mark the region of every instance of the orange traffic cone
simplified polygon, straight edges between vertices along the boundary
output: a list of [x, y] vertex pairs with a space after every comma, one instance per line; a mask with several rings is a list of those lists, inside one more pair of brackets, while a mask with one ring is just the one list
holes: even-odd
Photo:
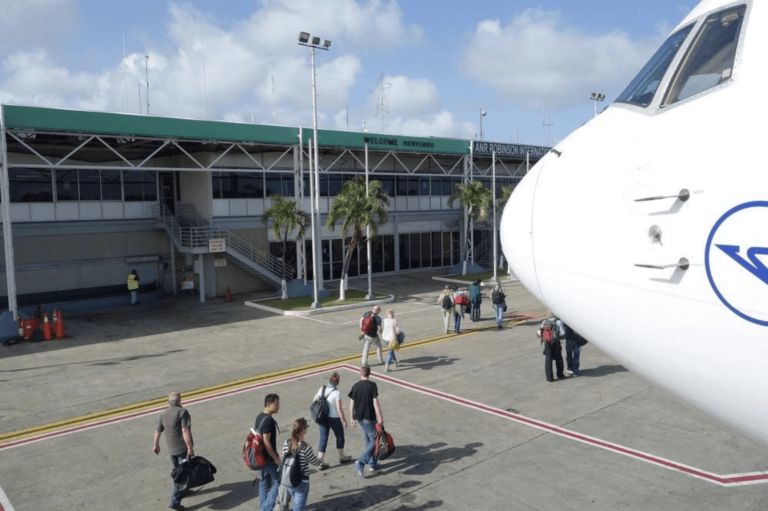
[[43, 335], [43, 340], [51, 340], [52, 338], [50, 325], [47, 313], [43, 313], [43, 325], [42, 329]]
[[64, 326], [63, 314], [58, 309], [58, 320], [56, 324], [56, 329], [54, 335], [57, 340], [65, 339], [66, 337]]
[[55, 308], [52, 313], [50, 328], [53, 336], [55, 337], [55, 333], [57, 328], [58, 318], [58, 312]]
[[225, 302], [230, 303], [232, 302], [232, 298], [231, 294], [230, 289], [229, 287], [226, 288], [225, 297]]

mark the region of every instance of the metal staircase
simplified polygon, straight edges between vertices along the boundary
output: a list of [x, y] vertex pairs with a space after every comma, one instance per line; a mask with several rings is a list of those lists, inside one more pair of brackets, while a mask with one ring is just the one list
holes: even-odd
[[178, 218], [171, 213], [167, 206], [158, 203], [153, 210], [154, 217], [169, 236], [178, 250], [184, 253], [209, 253], [209, 239], [225, 239], [225, 253], [228, 259], [245, 271], [253, 275], [263, 278], [280, 285], [283, 277], [287, 282], [294, 278], [295, 270], [289, 266], [284, 269], [281, 260], [273, 256], [268, 252], [257, 248], [246, 240], [234, 234], [230, 230], [211, 225], [206, 221], [199, 218], [192, 205], [181, 205], [177, 206]]
[[[493, 268], [493, 237], [498, 235], [498, 230], [493, 229], [491, 235], [487, 236], [474, 246], [474, 262], [477, 264], [486, 268]], [[501, 255], [501, 246], [499, 242], [496, 247], [499, 251], [498, 255]]]

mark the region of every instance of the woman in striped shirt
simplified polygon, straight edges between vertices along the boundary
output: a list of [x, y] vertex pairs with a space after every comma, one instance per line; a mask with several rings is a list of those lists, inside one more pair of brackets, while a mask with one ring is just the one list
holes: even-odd
[[295, 421], [291, 433], [291, 438], [286, 440], [283, 446], [282, 453], [283, 459], [289, 451], [298, 452], [298, 458], [302, 474], [302, 482], [296, 487], [286, 487], [287, 492], [293, 498], [293, 511], [305, 511], [310, 486], [309, 481], [309, 462], [324, 469], [329, 466], [317, 458], [311, 446], [305, 442], [303, 440], [309, 425], [303, 417]]

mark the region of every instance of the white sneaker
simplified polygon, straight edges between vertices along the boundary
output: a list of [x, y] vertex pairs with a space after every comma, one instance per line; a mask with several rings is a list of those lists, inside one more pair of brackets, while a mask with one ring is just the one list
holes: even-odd
[[565, 369], [565, 373], [570, 374], [568, 375], [572, 375], [574, 373], [571, 370], [567, 369]]

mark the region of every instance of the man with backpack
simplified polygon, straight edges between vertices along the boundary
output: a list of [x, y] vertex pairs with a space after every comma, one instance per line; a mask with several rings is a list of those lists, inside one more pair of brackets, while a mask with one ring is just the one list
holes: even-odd
[[443, 292], [440, 295], [437, 302], [441, 309], [443, 314], [445, 334], [449, 334], [449, 323], [454, 304], [453, 301], [450, 285], [446, 285]]
[[474, 283], [469, 286], [469, 297], [471, 309], [471, 313], [470, 317], [471, 321], [480, 321], [480, 307], [482, 299], [480, 284], [481, 284], [481, 280], [477, 279]]
[[[161, 414], [154, 435], [154, 443], [153, 452], [159, 455], [160, 451], [159, 440], [162, 433], [167, 430], [166, 443], [174, 470], [186, 458], [194, 457], [193, 441], [191, 431], [191, 419], [188, 410], [181, 406], [181, 394], [175, 391], [168, 395], [169, 408]], [[170, 504], [170, 508], [179, 511], [186, 509], [180, 504], [183, 494], [178, 485], [173, 481]]]
[[562, 348], [560, 340], [564, 333], [562, 321], [556, 318], [551, 318], [544, 321], [539, 331], [541, 337], [541, 341], [544, 345], [543, 353], [545, 356], [545, 375], [548, 382], [554, 382], [552, 364], [554, 361], [556, 368], [556, 373], [559, 380], [565, 378], [562, 354]]
[[500, 282], [497, 282], [497, 284], [491, 293], [491, 297], [494, 310], [497, 329], [501, 330], [503, 328], [502, 323], [503, 314], [506, 307], [505, 300], [506, 296], [502, 289]]
[[382, 346], [380, 338], [380, 334], [382, 330], [382, 323], [379, 314], [381, 310], [380, 306], [375, 306], [371, 311], [365, 312], [360, 320], [360, 329], [364, 342], [362, 357], [362, 366], [368, 365], [368, 356], [371, 345], [375, 346], [377, 358], [379, 365], [383, 364]]
[[280, 458], [277, 453], [276, 445], [277, 431], [277, 424], [273, 417], [279, 411], [280, 405], [279, 396], [275, 394], [268, 394], [264, 400], [264, 410], [256, 417], [254, 430], [262, 434], [264, 445], [264, 449], [267, 456], [267, 463], [260, 471], [259, 493], [260, 511], [272, 511], [279, 487], [278, 467], [280, 463]]

